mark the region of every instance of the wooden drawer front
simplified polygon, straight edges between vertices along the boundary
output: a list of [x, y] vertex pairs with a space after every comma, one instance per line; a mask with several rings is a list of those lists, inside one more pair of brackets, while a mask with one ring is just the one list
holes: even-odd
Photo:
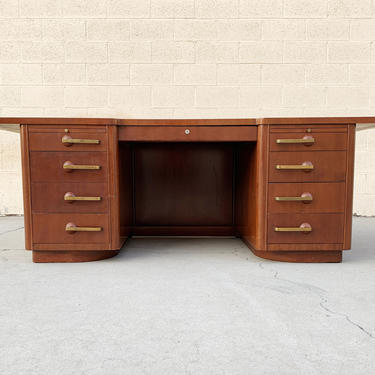
[[[83, 244], [108, 243], [110, 238], [109, 234], [108, 215], [98, 214], [70, 214], [33, 214], [33, 242], [36, 244], [72, 244], [81, 243]], [[101, 231], [90, 231], [70, 232], [66, 231], [66, 225], [69, 223], [74, 223], [77, 227], [94, 228], [101, 228]]]
[[[308, 151], [304, 152], [270, 152], [269, 173], [269, 182], [288, 182], [331, 181], [333, 182], [345, 180], [346, 170], [347, 164], [345, 151], [323, 151], [311, 152]], [[277, 165], [281, 166], [302, 165], [307, 162], [312, 163], [313, 169], [308, 171], [304, 170], [277, 169]]]
[[120, 127], [119, 134], [119, 139], [129, 141], [177, 141], [181, 142], [198, 141], [255, 141], [257, 138], [257, 126], [188, 126], [184, 127], [178, 126], [166, 126], [160, 127], [148, 126], [138, 127], [130, 126]]
[[326, 133], [348, 133], [348, 124], [283, 124], [281, 125], [270, 125], [270, 133], [281, 133], [290, 132], [303, 134]]
[[[91, 129], [73, 128], [69, 127], [69, 133], [64, 133], [64, 127], [43, 129], [43, 128], [30, 126], [29, 133], [29, 146], [31, 151], [105, 151], [107, 148], [107, 136], [105, 128], [97, 128]], [[62, 143], [63, 138], [64, 140], [74, 142], [94, 142], [98, 141], [100, 143]]]
[[[328, 151], [333, 150], [346, 150], [347, 146], [347, 133], [301, 133], [288, 132], [284, 133], [270, 133], [270, 151], [305, 151], [324, 150]], [[292, 143], [294, 142], [310, 142], [308, 143]], [[284, 143], [289, 142], [291, 143]]]
[[[319, 213], [343, 213], [345, 209], [345, 182], [339, 182], [337, 183], [295, 183], [291, 184], [287, 183], [270, 183], [268, 186], [268, 213]], [[292, 200], [296, 198], [299, 199], [305, 199], [304, 201], [298, 200]]]
[[[268, 217], [268, 243], [281, 244], [298, 244], [315, 243], [319, 244], [338, 243], [343, 243], [344, 214], [331, 214], [270, 214]], [[308, 223], [312, 228], [311, 232], [297, 232], [289, 231], [281, 232], [275, 231], [275, 228], [299, 228], [303, 223]]]
[[76, 183], [72, 182], [66, 183], [44, 183], [38, 182], [36, 183], [32, 183], [32, 192], [31, 196], [32, 200], [32, 208], [33, 212], [57, 212], [86, 213], [104, 213], [108, 211], [108, 194], [107, 183]]
[[[70, 181], [75, 182], [99, 182], [107, 180], [107, 153], [103, 152], [31, 152], [30, 155], [31, 177], [31, 182], [66, 182]], [[75, 165], [99, 166], [101, 168], [97, 170], [74, 170], [69, 172], [63, 168], [65, 162], [69, 161]]]

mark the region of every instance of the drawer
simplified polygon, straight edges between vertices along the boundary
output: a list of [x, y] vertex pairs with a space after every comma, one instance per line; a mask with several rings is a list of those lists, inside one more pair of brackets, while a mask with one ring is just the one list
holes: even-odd
[[29, 146], [31, 151], [105, 151], [107, 148], [107, 136], [105, 128], [95, 128], [91, 129], [68, 127], [69, 132], [65, 133], [63, 125], [57, 128], [50, 128], [46, 129], [40, 127], [30, 126], [29, 135]]
[[270, 133], [270, 151], [305, 151], [324, 150], [328, 151], [333, 150], [346, 150], [347, 146], [347, 133], [321, 133], [323, 132], [315, 133], [302, 133], [287, 132], [283, 133]]
[[107, 183], [78, 183], [72, 182], [54, 183], [34, 182], [31, 187], [32, 191], [31, 197], [32, 199], [32, 208], [33, 212], [51, 212], [92, 213], [106, 213], [108, 210], [108, 192]]
[[180, 126], [124, 126], [119, 128], [119, 140], [132, 141], [179, 141], [177, 142], [202, 141], [256, 141], [257, 137], [257, 126], [188, 126], [184, 127]]
[[270, 133], [285, 133], [287, 132], [303, 134], [328, 133], [348, 133], [348, 124], [312, 124], [302, 123], [300, 124], [290, 124], [270, 125]]
[[[107, 244], [110, 238], [109, 231], [108, 215], [100, 214], [33, 214], [33, 242], [37, 244], [95, 244], [100, 243]], [[66, 226], [70, 223], [74, 224], [76, 230], [85, 230], [83, 231], [67, 231]]]
[[339, 213], [344, 213], [345, 199], [345, 182], [339, 182], [337, 183], [270, 183], [268, 186], [268, 212], [271, 213]]
[[[281, 244], [301, 244], [314, 243], [318, 244], [343, 243], [344, 214], [310, 214], [303, 214], [270, 214], [268, 217], [268, 243]], [[311, 232], [287, 231], [284, 230], [296, 230], [305, 223], [305, 227], [311, 226]], [[279, 228], [280, 231], [276, 231], [275, 228]]]
[[[313, 182], [325, 181], [336, 182], [345, 180], [347, 164], [346, 155], [346, 151], [319, 151], [313, 152], [308, 151], [304, 152], [270, 152], [269, 169], [269, 182], [304, 182], [315, 181]], [[309, 166], [314, 169], [309, 170], [301, 169], [305, 166]], [[300, 169], [286, 169], [288, 168], [302, 168]]]
[[[34, 152], [30, 152], [31, 182], [101, 182], [107, 180], [107, 152]], [[100, 169], [64, 169], [64, 165], [69, 167], [98, 168]]]

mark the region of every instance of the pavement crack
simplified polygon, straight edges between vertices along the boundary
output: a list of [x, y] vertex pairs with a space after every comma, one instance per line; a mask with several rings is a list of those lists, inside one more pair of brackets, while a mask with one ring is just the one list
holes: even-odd
[[332, 310], [326, 306], [324, 305], [329, 302], [328, 301], [327, 299], [321, 296], [320, 295], [321, 301], [319, 305], [320, 305], [322, 309], [331, 314], [336, 316], [340, 316], [345, 318], [347, 322], [356, 327], [371, 338], [374, 339], [375, 337], [372, 333], [367, 330], [362, 326], [358, 323], [354, 322], [348, 315], [344, 313], [338, 312]]
[[24, 228], [24, 226], [20, 227], [17, 227], [19, 228], [9, 230], [4, 232], [0, 232], [0, 235], [2, 235], [13, 232], [17, 231]]
[[[328, 299], [323, 296], [320, 292], [326, 293], [326, 291], [318, 287], [313, 286], [313, 285], [296, 282], [288, 279], [280, 278], [279, 276], [279, 272], [275, 270], [269, 270], [274, 272], [273, 277], [275, 279], [289, 283], [295, 285], [299, 287], [306, 288], [321, 299], [319, 305], [323, 310], [333, 315], [343, 317], [348, 323], [357, 328], [369, 337], [373, 339], [375, 338], [374, 334], [367, 330], [360, 324], [352, 320], [349, 315], [339, 312], [334, 311], [329, 308], [324, 304], [328, 304]], [[263, 262], [257, 263], [261, 269], [265, 270]]]

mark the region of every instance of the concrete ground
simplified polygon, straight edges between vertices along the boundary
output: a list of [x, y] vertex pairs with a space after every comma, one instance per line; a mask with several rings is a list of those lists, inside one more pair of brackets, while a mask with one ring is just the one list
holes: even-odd
[[7, 217], [0, 220], [0, 373], [6, 375], [60, 374], [121, 375], [236, 374], [341, 374], [375, 374], [375, 218], [354, 218], [353, 250], [345, 253], [342, 264], [293, 264], [268, 261], [257, 258], [237, 239], [132, 239], [118, 257], [98, 262], [69, 264], [32, 264], [31, 253], [23, 250], [23, 217]]

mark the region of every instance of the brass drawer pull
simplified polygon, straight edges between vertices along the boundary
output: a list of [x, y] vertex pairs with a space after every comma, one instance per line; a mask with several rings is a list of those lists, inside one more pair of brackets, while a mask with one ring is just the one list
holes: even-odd
[[73, 145], [74, 144], [99, 144], [100, 142], [100, 140], [94, 139], [75, 139], [73, 138], [69, 135], [65, 135], [62, 137], [62, 141], [63, 145], [68, 147]]
[[87, 196], [76, 196], [74, 193], [70, 192], [66, 192], [63, 199], [69, 203], [73, 203], [75, 201], [100, 201], [102, 197], [98, 196], [91, 196], [93, 197]]
[[73, 223], [70, 223], [66, 224], [65, 230], [70, 233], [81, 232], [98, 232], [102, 231], [102, 228], [100, 227], [87, 227], [77, 226]]
[[69, 172], [73, 171], [74, 170], [99, 170], [102, 168], [98, 165], [77, 165], [73, 163], [70, 161], [66, 161], [63, 165], [63, 169], [68, 171]]
[[310, 162], [309, 161], [305, 162], [301, 163], [303, 164], [295, 165], [276, 165], [276, 169], [279, 170], [301, 170], [310, 171], [314, 169], [314, 165]]
[[308, 223], [304, 223], [297, 227], [275, 227], [274, 230], [276, 232], [295, 232], [310, 233], [312, 230], [312, 228], [310, 224]]
[[302, 196], [292, 197], [275, 197], [275, 200], [281, 202], [299, 202], [308, 203], [312, 201], [313, 199], [313, 195], [312, 197], [311, 193], [304, 193], [300, 195]]
[[304, 136], [303, 138], [297, 139], [276, 139], [276, 143], [279, 144], [303, 144], [307, 146], [314, 144], [315, 140], [313, 137], [309, 136]]

